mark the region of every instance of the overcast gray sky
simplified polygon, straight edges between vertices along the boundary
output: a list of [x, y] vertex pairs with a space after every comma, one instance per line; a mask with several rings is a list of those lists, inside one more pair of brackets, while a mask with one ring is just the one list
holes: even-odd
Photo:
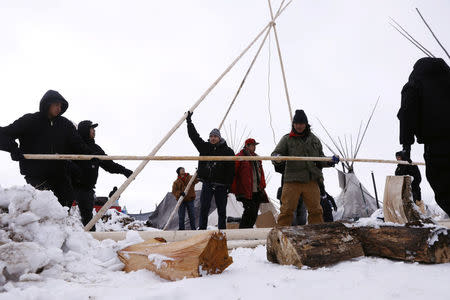
[[[97, 142], [110, 154], [146, 155], [231, 62], [269, 21], [267, 1], [258, 0], [203, 1], [199, 0], [151, 1], [0, 1], [0, 126], [5, 126], [24, 114], [37, 111], [39, 101], [47, 89], [56, 89], [70, 102], [65, 116], [75, 122], [88, 119], [101, 124], [97, 129]], [[316, 134], [329, 143], [316, 118], [320, 118], [333, 135], [356, 137], [361, 120], [366, 121], [378, 96], [380, 102], [358, 157], [392, 159], [399, 149], [397, 112], [400, 104], [400, 92], [416, 60], [424, 56], [389, 26], [389, 15], [396, 19], [437, 56], [443, 56], [442, 52], [418, 17], [414, 8], [418, 7], [450, 51], [450, 0], [427, 1], [385, 0], [362, 1], [350, 0], [338, 1], [326, 0], [304, 1], [294, 0], [277, 22], [293, 109], [304, 108]], [[270, 56], [270, 95], [273, 124], [277, 141], [290, 130], [289, 118], [273, 34], [269, 42], [263, 49], [226, 123], [227, 128], [237, 122], [237, 133], [241, 134], [246, 127], [260, 143], [257, 150], [260, 155], [269, 155], [275, 146], [269, 124], [268, 75]], [[122, 195], [121, 202], [132, 212], [152, 210], [170, 189], [178, 166], [184, 166], [193, 174], [196, 162], [151, 162]], [[218, 126], [255, 52], [255, 46], [194, 112], [193, 121], [205, 139], [211, 129]], [[371, 170], [375, 171], [379, 194], [383, 195], [385, 176], [394, 173], [395, 165], [356, 164], [355, 171], [369, 191], [373, 191], [370, 175]], [[196, 150], [189, 140], [184, 123], [160, 151], [158, 155], [197, 155]], [[5, 187], [25, 184], [16, 163], [11, 161], [8, 153], [0, 151], [0, 186]], [[114, 185], [120, 185], [126, 178], [101, 172], [97, 187], [97, 195], [107, 195]], [[339, 193], [336, 170], [325, 170], [326, 188], [335, 196]], [[264, 163], [266, 172], [271, 174], [268, 191], [273, 198], [280, 182], [270, 163]], [[413, 160], [423, 161], [423, 145], [414, 145], [412, 155]], [[433, 199], [432, 191], [424, 179], [423, 189], [426, 202]], [[137, 162], [121, 162], [129, 168], [137, 167]], [[274, 0], [273, 7], [277, 8], [280, 2]]]

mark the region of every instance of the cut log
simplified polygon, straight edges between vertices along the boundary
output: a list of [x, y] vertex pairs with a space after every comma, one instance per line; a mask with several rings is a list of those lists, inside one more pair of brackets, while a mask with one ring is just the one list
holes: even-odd
[[268, 260], [275, 263], [293, 265], [299, 267], [306, 266], [315, 268], [325, 266], [360, 256], [372, 256], [412, 262], [427, 263], [450, 263], [450, 235], [447, 228], [430, 226], [424, 227], [391, 226], [369, 227], [353, 227], [336, 222], [323, 224], [292, 227], [284, 227], [274, 228], [269, 234], [267, 241], [267, 256]]
[[218, 274], [222, 272], [232, 263], [232, 258], [228, 255], [226, 235], [221, 232], [205, 232], [183, 241], [168, 243], [161, 242], [156, 239], [151, 239], [139, 244], [130, 246], [118, 252], [119, 259], [125, 264], [124, 271], [128, 272], [143, 269], [147, 269], [154, 272], [164, 279], [175, 281], [185, 278], [190, 278], [199, 277], [206, 274]]
[[351, 229], [340, 223], [327, 223], [323, 224], [289, 227], [279, 227], [272, 229], [267, 239], [267, 259], [272, 262], [284, 265], [294, 265], [300, 268], [304, 266], [313, 267], [320, 267], [333, 264], [357, 257], [364, 256], [362, 245], [357, 238], [353, 237]]
[[411, 180], [411, 176], [387, 176], [383, 204], [383, 211], [385, 222], [404, 224], [413, 223], [411, 224], [426, 223], [432, 224], [434, 223], [431, 219], [424, 216], [424, 210], [415, 204], [412, 197]]
[[445, 263], [450, 262], [450, 236], [448, 229], [440, 227], [426, 227], [420, 228], [414, 227], [392, 226], [383, 226], [379, 228], [365, 227], [355, 227], [354, 232], [358, 237], [362, 244], [366, 256], [373, 256], [405, 261], [411, 262], [428, 263]]

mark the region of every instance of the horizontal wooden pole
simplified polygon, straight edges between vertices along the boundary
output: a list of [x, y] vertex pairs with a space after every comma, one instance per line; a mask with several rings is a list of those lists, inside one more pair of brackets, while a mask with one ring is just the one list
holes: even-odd
[[[203, 231], [194, 230], [166, 231], [155, 230], [153, 231], [138, 231], [138, 233], [143, 240], [146, 240], [159, 237], [164, 239], [168, 242], [172, 242], [184, 240], [193, 236], [197, 235]], [[247, 240], [266, 240], [271, 228], [258, 228], [254, 229], [236, 229], [220, 230], [225, 233], [228, 241], [234, 240], [238, 241]], [[120, 232], [89, 232], [95, 239], [100, 240], [110, 239], [115, 241], [124, 240], [126, 237], [127, 231], [122, 231]], [[212, 232], [218, 230], [208, 230]]]
[[[127, 160], [150, 161], [276, 161], [280, 162], [285, 161], [321, 161], [330, 162], [332, 161], [331, 157], [309, 157], [287, 156], [123, 156], [115, 155], [111, 156], [99, 155], [87, 155], [65, 154], [25, 154], [25, 159], [38, 160], [90, 160], [94, 158], [101, 160]], [[350, 158], [340, 158], [340, 161], [374, 163], [397, 164], [410, 164], [409, 162], [405, 161], [390, 160]], [[413, 165], [426, 165], [422, 162], [412, 162]]]

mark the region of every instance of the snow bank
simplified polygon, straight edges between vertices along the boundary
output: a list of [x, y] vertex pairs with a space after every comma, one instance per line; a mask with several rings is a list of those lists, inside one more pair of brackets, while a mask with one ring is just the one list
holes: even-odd
[[[123, 266], [117, 257], [116, 251], [125, 247], [143, 241], [136, 231], [128, 231], [125, 241], [115, 242], [111, 240], [97, 241], [84, 231], [77, 215], [67, 216], [67, 210], [62, 208], [51, 193], [37, 191], [28, 186], [23, 188], [0, 189], [0, 300], [7, 299], [66, 299], [196, 299], [298, 299], [369, 299], [448, 299], [448, 279], [450, 275], [450, 264], [436, 265], [421, 265], [366, 257], [315, 270], [306, 268], [301, 270], [291, 266], [283, 266], [267, 262], [265, 247], [260, 246], [255, 249], [237, 249], [230, 252], [235, 262], [220, 275], [207, 275], [200, 278], [169, 282], [146, 270], [127, 273], [119, 271]], [[163, 263], [171, 258], [151, 255], [150, 260], [156, 264]]]
[[448, 299], [448, 279], [450, 275], [450, 264], [440, 265], [424, 265], [392, 261], [384, 259], [364, 257], [325, 268], [300, 270], [294, 267], [277, 265], [268, 262], [266, 258], [266, 247], [260, 246], [255, 249], [236, 249], [231, 252], [234, 262], [222, 275], [209, 275], [199, 278], [170, 282], [161, 279], [151, 272], [144, 270], [129, 273], [117, 272], [103, 272], [91, 281], [69, 282], [52, 278], [42, 282], [20, 282], [16, 288], [9, 289], [4, 299], [63, 299], [67, 300], [84, 299], [108, 300], [117, 299], [175, 299], [197, 300], [208, 299], [245, 299], [315, 299], [352, 300], [423, 299], [444, 300]]
[[121, 270], [124, 266], [117, 257], [116, 251], [131, 244], [143, 241], [136, 232], [129, 232], [126, 240], [117, 243], [110, 240], [100, 242], [92, 238], [90, 234], [85, 232], [77, 214], [68, 215], [68, 209], [61, 206], [51, 191], [38, 191], [29, 186], [6, 189], [0, 188], [0, 290], [13, 287], [17, 282], [30, 281], [39, 281], [51, 278], [56, 278], [71, 281], [76, 281], [89, 278], [95, 278], [96, 274], [107, 271]]

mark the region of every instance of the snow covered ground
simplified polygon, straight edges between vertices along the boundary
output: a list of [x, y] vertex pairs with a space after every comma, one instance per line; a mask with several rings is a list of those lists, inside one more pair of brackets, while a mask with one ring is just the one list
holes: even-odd
[[0, 189], [0, 300], [7, 299], [275, 299], [448, 299], [450, 292], [450, 264], [434, 265], [425, 265], [397, 262], [374, 258], [362, 258], [315, 270], [276, 265], [267, 261], [265, 247], [260, 246], [255, 249], [237, 249], [231, 252], [234, 262], [223, 274], [172, 282], [167, 281], [146, 270], [128, 273], [121, 272], [122, 265], [115, 251], [142, 240], [134, 231], [129, 231], [125, 241], [117, 242], [109, 240], [99, 242], [83, 231], [76, 215], [68, 217], [66, 210], [59, 205], [55, 197], [49, 192], [41, 192], [29, 187]]

